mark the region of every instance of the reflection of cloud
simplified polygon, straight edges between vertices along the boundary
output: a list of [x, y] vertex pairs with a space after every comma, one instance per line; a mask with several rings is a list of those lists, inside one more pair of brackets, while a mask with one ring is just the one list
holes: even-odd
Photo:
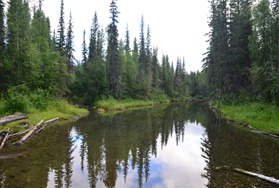
[[[170, 188], [174, 187], [177, 188], [181, 187], [183, 188], [187, 187], [196, 188], [203, 187], [207, 184], [207, 180], [201, 177], [201, 175], [206, 164], [201, 155], [202, 153], [200, 148], [202, 135], [205, 131], [203, 127], [199, 125], [192, 124], [188, 124], [185, 128], [184, 142], [177, 145], [176, 144], [175, 136], [169, 139], [167, 146], [160, 151], [158, 151], [158, 158], [157, 158], [151, 162], [151, 166], [160, 164], [156, 171], [151, 174], [150, 178], [147, 184], [147, 187], [165, 187]], [[162, 179], [162, 182], [157, 182], [153, 179], [158, 179]], [[156, 183], [155, 185], [151, 183]]]
[[[175, 134], [170, 137], [167, 144], [162, 149], [158, 149], [157, 153], [157, 157], [153, 156], [150, 156], [150, 175], [147, 182], [143, 179], [143, 187], [146, 188], [150, 187], [155, 188], [188, 188], [186, 187], [195, 188], [205, 187], [207, 183], [207, 179], [201, 177], [201, 175], [206, 164], [204, 160], [201, 156], [202, 152], [201, 149], [201, 139], [205, 133], [205, 129], [200, 125], [189, 123], [185, 124], [185, 132], [183, 142], [181, 137], [179, 144], [177, 145]], [[71, 187], [89, 187], [89, 176], [87, 166], [87, 158], [85, 157], [84, 162], [85, 166], [83, 172], [81, 169], [81, 161], [80, 152], [82, 141], [82, 137], [77, 135], [76, 131], [74, 129], [71, 133], [71, 137], [74, 138], [74, 150], [72, 154], [73, 160], [73, 164], [72, 168], [73, 172], [71, 180], [72, 180]], [[138, 168], [132, 169], [131, 164], [129, 164], [128, 174], [125, 182], [123, 171], [118, 173], [115, 187], [123, 188], [124, 187], [138, 187]], [[55, 187], [55, 172], [50, 168], [48, 179], [49, 179], [47, 187]], [[101, 178], [99, 176], [99, 181], [97, 182], [96, 187], [101, 188], [106, 188]], [[161, 148], [161, 142], [157, 142], [157, 148]], [[161, 140], [159, 136], [158, 140]]]

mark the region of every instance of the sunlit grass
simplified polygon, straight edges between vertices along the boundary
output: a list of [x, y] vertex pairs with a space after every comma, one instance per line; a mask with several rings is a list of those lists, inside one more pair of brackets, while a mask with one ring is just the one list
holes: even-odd
[[[151, 106], [160, 102], [156, 102], [149, 100], [133, 100], [129, 99], [125, 100], [118, 100], [111, 98], [110, 99], [102, 100], [97, 101], [95, 104], [98, 108], [101, 108], [107, 110], [121, 110], [129, 108], [139, 107], [146, 106]], [[167, 102], [169, 101], [164, 101]]]
[[224, 104], [219, 105], [219, 108], [222, 113], [226, 116], [226, 118], [234, 120], [240, 122], [247, 123], [257, 129], [270, 132], [279, 133], [279, 107], [274, 105], [269, 104], [257, 103], [246, 103], [248, 104], [234, 105], [222, 105]]
[[[52, 119], [58, 117], [62, 119], [70, 119], [74, 117], [79, 117], [87, 115], [89, 113], [88, 110], [80, 108], [78, 106], [70, 104], [67, 101], [58, 99], [54, 99], [50, 104], [45, 110], [40, 110], [32, 108], [28, 114], [26, 114], [30, 117], [28, 119], [10, 123], [4, 126], [1, 126], [0, 129], [5, 130], [10, 129], [14, 131], [19, 131], [24, 129], [17, 125], [21, 122], [25, 122], [24, 121], [28, 122], [32, 125], [36, 125], [40, 120], [47, 120]], [[0, 111], [1, 109], [1, 104], [0, 106]], [[0, 115], [3, 116], [3, 114]]]

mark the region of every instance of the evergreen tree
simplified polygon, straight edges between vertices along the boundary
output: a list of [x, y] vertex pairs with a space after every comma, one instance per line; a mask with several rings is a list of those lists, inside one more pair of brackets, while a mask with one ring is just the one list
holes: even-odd
[[113, 97], [117, 99], [121, 99], [122, 97], [121, 79], [120, 72], [119, 51], [118, 46], [119, 48], [118, 41], [118, 28], [117, 30], [118, 16], [119, 12], [116, 4], [116, 0], [112, 0], [111, 5], [110, 3], [111, 22], [108, 27], [108, 32], [107, 30], [108, 36], [108, 48], [107, 53], [109, 65], [109, 69], [110, 87], [112, 90]]
[[18, 85], [24, 83], [28, 83], [28, 79], [32, 77], [33, 71], [32, 69], [36, 67], [32, 65], [32, 61], [28, 61], [28, 56], [30, 45], [30, 17], [29, 6], [28, 1], [16, 0], [10, 0], [9, 4], [7, 16], [7, 52], [8, 60], [9, 64], [7, 68], [8, 82], [7, 84]]
[[130, 36], [128, 26], [127, 24], [126, 30], [125, 39], [124, 43], [125, 41], [125, 46], [124, 49], [125, 47], [125, 52], [126, 54], [130, 53]]
[[146, 74], [147, 76], [148, 68], [146, 64], [147, 63], [146, 56], [146, 48], [145, 43], [144, 26], [144, 19], [142, 15], [140, 26], [140, 36], [139, 53], [139, 61], [138, 59], [139, 65], [139, 73], [141, 78], [145, 76]]
[[74, 37], [73, 30], [72, 15], [70, 11], [69, 20], [69, 21], [67, 33], [66, 44], [65, 49], [67, 61], [67, 68], [68, 74], [72, 74], [74, 69], [75, 63], [74, 64], [75, 59], [74, 54], [73, 54], [75, 50], [74, 49], [74, 45], [73, 41]]
[[95, 12], [92, 25], [91, 27], [90, 36], [89, 48], [88, 61], [92, 61], [92, 62], [96, 61], [97, 55], [97, 36], [99, 27], [97, 13]]
[[87, 54], [88, 52], [85, 38], [86, 36], [86, 32], [84, 29], [83, 35], [82, 50], [82, 62], [84, 65], [87, 61]]
[[251, 72], [252, 76], [253, 87], [255, 94], [259, 98], [268, 102], [272, 102], [272, 95], [271, 91], [272, 85], [272, 77], [274, 73], [274, 70], [272, 66], [271, 55], [272, 40], [271, 38], [272, 34], [271, 33], [271, 29], [272, 17], [270, 7], [270, 2], [267, 0], [260, 0], [253, 10], [253, 32], [251, 37], [250, 48], [253, 61]]
[[249, 38], [252, 32], [251, 13], [251, 0], [231, 0], [230, 5], [230, 16], [229, 29], [230, 37], [229, 41], [231, 58], [232, 64], [230, 68], [232, 76], [231, 78], [233, 83], [232, 86], [231, 91], [234, 95], [241, 89], [246, 89], [249, 84], [249, 70], [251, 66], [250, 54], [249, 49]]
[[60, 13], [58, 29], [57, 47], [61, 54], [61, 55], [65, 55], [65, 41], [66, 43], [65, 38], [66, 38], [65, 35], [65, 29], [64, 12], [64, 0], [61, 0], [60, 9]]
[[7, 83], [5, 70], [6, 68], [4, 64], [4, 58], [5, 42], [5, 35], [4, 18], [4, 4], [2, 0], [0, 0], [0, 83], [1, 81], [0, 88], [0, 92], [5, 90], [5, 86], [1, 83]]
[[3, 59], [3, 57], [5, 46], [5, 33], [4, 18], [5, 18], [4, 15], [5, 17], [4, 10], [4, 4], [2, 0], [0, 0], [0, 61], [4, 60]]

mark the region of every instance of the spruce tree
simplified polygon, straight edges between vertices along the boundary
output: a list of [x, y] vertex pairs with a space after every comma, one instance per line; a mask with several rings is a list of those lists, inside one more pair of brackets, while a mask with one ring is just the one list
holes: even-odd
[[253, 32], [251, 36], [250, 48], [253, 62], [251, 72], [253, 88], [254, 94], [259, 98], [267, 102], [272, 102], [272, 90], [271, 92], [272, 84], [272, 79], [274, 72], [271, 61], [271, 53], [272, 41], [271, 37], [272, 35], [271, 30], [272, 17], [270, 7], [270, 2], [267, 0], [261, 0], [256, 5], [253, 10]]
[[88, 52], [85, 37], [86, 39], [86, 32], [84, 29], [83, 35], [82, 50], [82, 62], [84, 65], [87, 61], [87, 54]]
[[74, 69], [75, 63], [74, 64], [75, 59], [74, 54], [74, 36], [73, 30], [72, 15], [70, 11], [69, 20], [68, 28], [67, 32], [66, 43], [65, 49], [67, 61], [67, 68], [68, 74], [72, 74]]
[[57, 47], [61, 54], [61, 55], [65, 55], [65, 29], [64, 12], [64, 0], [61, 0], [60, 9], [60, 13], [58, 29], [57, 33], [58, 33], [57, 43]]
[[4, 4], [2, 0], [0, 0], [0, 61], [4, 60], [3, 59], [3, 57], [5, 46], [5, 33], [4, 18], [5, 14], [4, 13]]
[[94, 63], [97, 59], [97, 36], [99, 28], [97, 13], [98, 12], [95, 12], [91, 28], [90, 33], [89, 51], [88, 57], [88, 61], [90, 61]]
[[139, 61], [138, 59], [139, 65], [139, 70], [140, 78], [143, 78], [146, 74], [148, 69], [146, 63], [146, 49], [145, 42], [144, 25], [144, 19], [142, 15], [140, 26], [140, 35], [139, 52]]
[[122, 98], [121, 77], [120, 72], [119, 51], [118, 46], [119, 48], [118, 41], [118, 28], [117, 30], [118, 16], [119, 12], [116, 4], [116, 0], [112, 0], [111, 5], [110, 3], [111, 22], [108, 27], [107, 34], [108, 32], [108, 48], [107, 53], [109, 65], [109, 69], [110, 87], [112, 90], [112, 94], [116, 99], [120, 99]]
[[5, 90], [6, 89], [4, 84], [1, 83], [7, 83], [6, 76], [7, 78], [6, 72], [5, 74], [6, 65], [4, 65], [4, 59], [5, 39], [5, 35], [4, 18], [4, 4], [2, 0], [0, 0], [0, 83], [1, 81], [0, 88], [0, 92]]
[[16, 0], [10, 0], [9, 4], [7, 16], [7, 53], [9, 64], [8, 70], [7, 74], [9, 75], [10, 83], [8, 84], [14, 85], [18, 85], [24, 83], [28, 83], [28, 79], [32, 78], [33, 70], [32, 61], [28, 61], [28, 56], [30, 44], [30, 17], [29, 6], [28, 1]]

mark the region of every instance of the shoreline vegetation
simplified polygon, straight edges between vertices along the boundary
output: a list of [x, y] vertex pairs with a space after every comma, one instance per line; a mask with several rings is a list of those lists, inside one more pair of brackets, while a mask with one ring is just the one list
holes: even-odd
[[261, 131], [265, 131], [266, 133], [279, 134], [279, 107], [275, 105], [271, 104], [264, 103], [250, 102], [238, 104], [225, 104], [221, 102], [210, 102], [210, 104], [211, 108], [216, 109], [222, 113], [223, 117], [234, 123], [241, 125], [244, 127], [248, 127], [253, 130], [254, 129]]
[[[88, 110], [84, 108], [80, 108], [76, 105], [70, 103], [63, 99], [54, 99], [43, 109], [42, 110], [33, 108], [30, 109], [26, 112], [22, 112], [25, 113], [30, 117], [26, 120], [22, 120], [10, 123], [0, 126], [0, 130], [9, 130], [9, 129], [14, 132], [18, 132], [23, 131], [29, 127], [25, 125], [28, 124], [31, 126], [35, 126], [40, 120], [46, 120], [58, 117], [62, 120], [74, 120], [84, 116], [88, 114], [89, 112]], [[3, 117], [10, 114], [15, 114], [20, 113], [20, 111], [13, 113], [7, 113], [3, 111], [4, 106], [0, 100], [0, 117]]]

